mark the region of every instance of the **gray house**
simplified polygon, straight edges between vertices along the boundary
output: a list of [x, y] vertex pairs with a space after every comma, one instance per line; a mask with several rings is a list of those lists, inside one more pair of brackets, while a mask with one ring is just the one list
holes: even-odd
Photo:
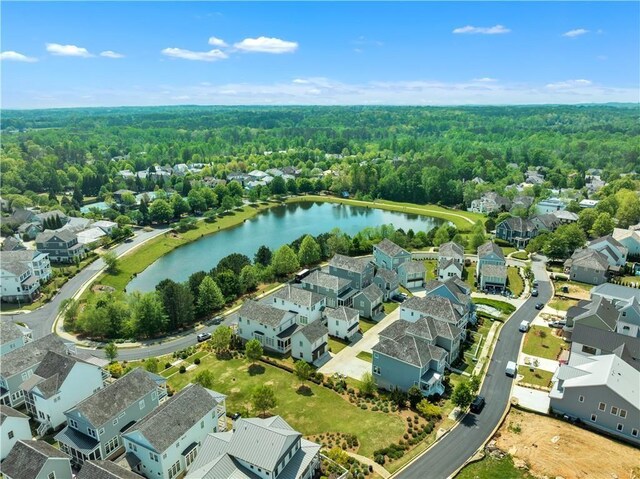
[[59, 230], [46, 231], [36, 236], [36, 244], [37, 250], [43, 253], [48, 253], [51, 261], [63, 263], [72, 263], [81, 260], [85, 255], [85, 247], [78, 242], [78, 238], [76, 234], [68, 230], [61, 229]]
[[443, 295], [433, 293], [428, 296], [422, 298], [418, 297], [411, 297], [401, 304], [399, 317], [412, 323], [421, 317], [430, 316], [434, 318], [454, 325], [463, 331], [470, 319], [471, 312], [471, 308], [467, 306], [463, 306]]
[[341, 306], [350, 307], [353, 303], [353, 297], [358, 291], [351, 286], [351, 280], [329, 274], [316, 269], [301, 280], [301, 285], [303, 289], [317, 293], [326, 296], [326, 306], [334, 308]]
[[150, 413], [160, 404], [160, 400], [166, 397], [166, 379], [149, 373], [141, 368], [136, 368], [106, 387], [65, 412], [68, 424], [56, 437], [62, 451], [69, 455], [73, 463], [81, 464], [88, 460], [108, 459], [122, 451], [121, 432]]
[[328, 330], [322, 321], [315, 321], [299, 329], [292, 335], [291, 340], [292, 345], [291, 350], [292, 358], [297, 359], [301, 359], [309, 363], [314, 363], [324, 357], [328, 352]]
[[359, 290], [363, 289], [372, 283], [374, 274], [374, 266], [369, 258], [354, 258], [347, 256], [337, 254], [329, 261], [329, 272], [331, 275], [350, 280], [352, 288]]
[[406, 250], [388, 239], [385, 238], [376, 245], [373, 246], [373, 251], [374, 261], [377, 267], [392, 270], [396, 270], [402, 264], [411, 260], [411, 254]]
[[424, 285], [426, 270], [424, 263], [421, 261], [409, 261], [400, 265], [397, 270], [400, 284], [408, 289], [420, 288]]
[[51, 445], [44, 441], [21, 441], [16, 443], [0, 466], [0, 471], [5, 479], [72, 479], [72, 473], [69, 458], [63, 453]]
[[353, 299], [353, 308], [358, 310], [361, 316], [370, 319], [375, 319], [375, 317], [384, 311], [383, 299], [384, 295], [382, 290], [376, 284], [371, 284], [356, 294]]
[[440, 245], [438, 252], [438, 279], [445, 280], [451, 277], [456, 276], [461, 279], [462, 277], [464, 266], [464, 250], [462, 246], [453, 242], [448, 242]]
[[299, 327], [296, 319], [298, 316], [297, 312], [281, 310], [269, 305], [252, 300], [245, 301], [238, 312], [238, 336], [247, 341], [253, 339], [258, 339], [265, 348], [284, 354], [289, 353], [291, 349], [291, 336]]
[[552, 213], [542, 214], [536, 215], [531, 218], [531, 222], [533, 223], [537, 230], [538, 234], [545, 232], [552, 232], [556, 230], [562, 223], [560, 219], [556, 215]]
[[476, 267], [476, 276], [480, 290], [496, 290], [500, 291], [506, 288], [507, 278], [507, 271], [505, 258], [501, 248], [491, 241], [479, 246], [477, 251], [478, 257], [478, 261]]
[[510, 243], [519, 248], [524, 248], [532, 237], [533, 238], [537, 233], [537, 227], [531, 220], [518, 217], [509, 217], [496, 226], [496, 237]]
[[576, 281], [591, 284], [598, 285], [606, 282], [608, 277], [609, 263], [607, 257], [602, 253], [593, 249], [585, 248], [576, 251], [564, 264], [565, 269], [569, 270], [570, 279]]
[[588, 426], [639, 446], [640, 442], [640, 405], [638, 401], [640, 394], [640, 371], [636, 370], [615, 354], [600, 356], [591, 356], [571, 355], [569, 363], [560, 367], [553, 376], [553, 387], [549, 395], [551, 410], [556, 413], [579, 419]]
[[0, 356], [20, 348], [32, 340], [32, 331], [26, 327], [20, 326], [12, 321], [7, 319], [0, 319]]
[[[456, 277], [451, 277], [447, 281], [431, 280], [425, 287], [426, 291], [425, 298], [433, 296], [439, 296], [447, 299], [460, 308], [459, 310], [463, 317], [465, 317], [467, 322], [475, 323], [476, 319], [475, 310], [475, 306], [471, 299], [471, 288], [464, 282]], [[461, 323], [459, 327], [466, 328], [466, 324]]]
[[383, 301], [388, 301], [399, 293], [399, 279], [398, 275], [395, 271], [382, 268], [379, 268], [374, 277], [373, 281], [383, 292]]
[[141, 476], [133, 472], [122, 467], [111, 461], [100, 461], [89, 461], [85, 463], [76, 478], [77, 479], [140, 479]]

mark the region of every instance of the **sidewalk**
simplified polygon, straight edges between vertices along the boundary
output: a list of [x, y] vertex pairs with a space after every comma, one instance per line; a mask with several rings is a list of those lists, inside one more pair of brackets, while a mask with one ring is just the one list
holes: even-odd
[[347, 454], [362, 463], [368, 466], [372, 466], [375, 473], [376, 473], [385, 479], [389, 478], [391, 475], [383, 466], [368, 458], [357, 454], [352, 452], [347, 452]]

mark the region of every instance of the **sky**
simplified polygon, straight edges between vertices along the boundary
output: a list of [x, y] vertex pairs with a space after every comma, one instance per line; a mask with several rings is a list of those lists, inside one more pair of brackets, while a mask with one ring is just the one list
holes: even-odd
[[1, 101], [3, 109], [145, 105], [273, 105], [277, 104], [360, 105], [440, 105], [640, 102], [640, 2], [219, 2], [2, 2], [0, 58]]

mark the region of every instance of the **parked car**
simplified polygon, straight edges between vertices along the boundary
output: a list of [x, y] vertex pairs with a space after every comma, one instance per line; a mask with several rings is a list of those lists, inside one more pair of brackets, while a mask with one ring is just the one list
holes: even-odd
[[202, 342], [207, 340], [210, 339], [212, 335], [208, 332], [203, 332], [205, 333], [199, 333], [197, 336], [197, 340], [198, 342]]
[[212, 324], [217, 325], [221, 324], [223, 322], [223, 318], [220, 316], [213, 318], [212, 323]]
[[539, 284], [537, 280], [535, 280], [532, 282], [532, 286], [535, 288], [537, 288]]
[[473, 401], [470, 406], [470, 411], [477, 414], [480, 413], [483, 408], [485, 404], [485, 398], [482, 396], [477, 396]]
[[564, 328], [562, 327], [566, 326], [566, 320], [559, 320], [557, 321], [553, 321], [549, 323], [549, 327], [554, 328]]
[[515, 377], [517, 374], [517, 365], [514, 361], [509, 361], [506, 366], [505, 371], [506, 375], [510, 377]]
[[537, 297], [539, 293], [537, 288], [533, 288], [531, 292], [531, 296], [536, 297]]
[[540, 310], [542, 310], [544, 307], [544, 303], [536, 303], [535, 308], [535, 309]]
[[392, 298], [396, 301], [400, 303], [404, 302], [408, 297], [405, 293], [398, 293]]
[[527, 332], [529, 329], [529, 322], [525, 320], [524, 320], [520, 323], [519, 327], [519, 331], [522, 332]]

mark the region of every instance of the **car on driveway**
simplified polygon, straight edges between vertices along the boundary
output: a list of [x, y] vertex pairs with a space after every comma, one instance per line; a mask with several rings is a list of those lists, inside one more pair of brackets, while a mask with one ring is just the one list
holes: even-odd
[[199, 333], [197, 336], [197, 340], [198, 342], [202, 342], [207, 340], [210, 339], [212, 335], [208, 332], [203, 332], [205, 333]]
[[483, 408], [485, 404], [485, 398], [482, 396], [477, 396], [473, 401], [470, 406], [470, 410], [471, 412], [476, 414], [480, 413]]
[[392, 298], [396, 301], [400, 303], [404, 302], [408, 297], [408, 295], [404, 293], [398, 293]]
[[553, 321], [549, 323], [549, 327], [554, 328], [563, 328], [566, 324], [566, 320], [560, 320], [556, 321]]
[[542, 310], [544, 307], [544, 303], [536, 303], [535, 308], [535, 309], [540, 310]]

